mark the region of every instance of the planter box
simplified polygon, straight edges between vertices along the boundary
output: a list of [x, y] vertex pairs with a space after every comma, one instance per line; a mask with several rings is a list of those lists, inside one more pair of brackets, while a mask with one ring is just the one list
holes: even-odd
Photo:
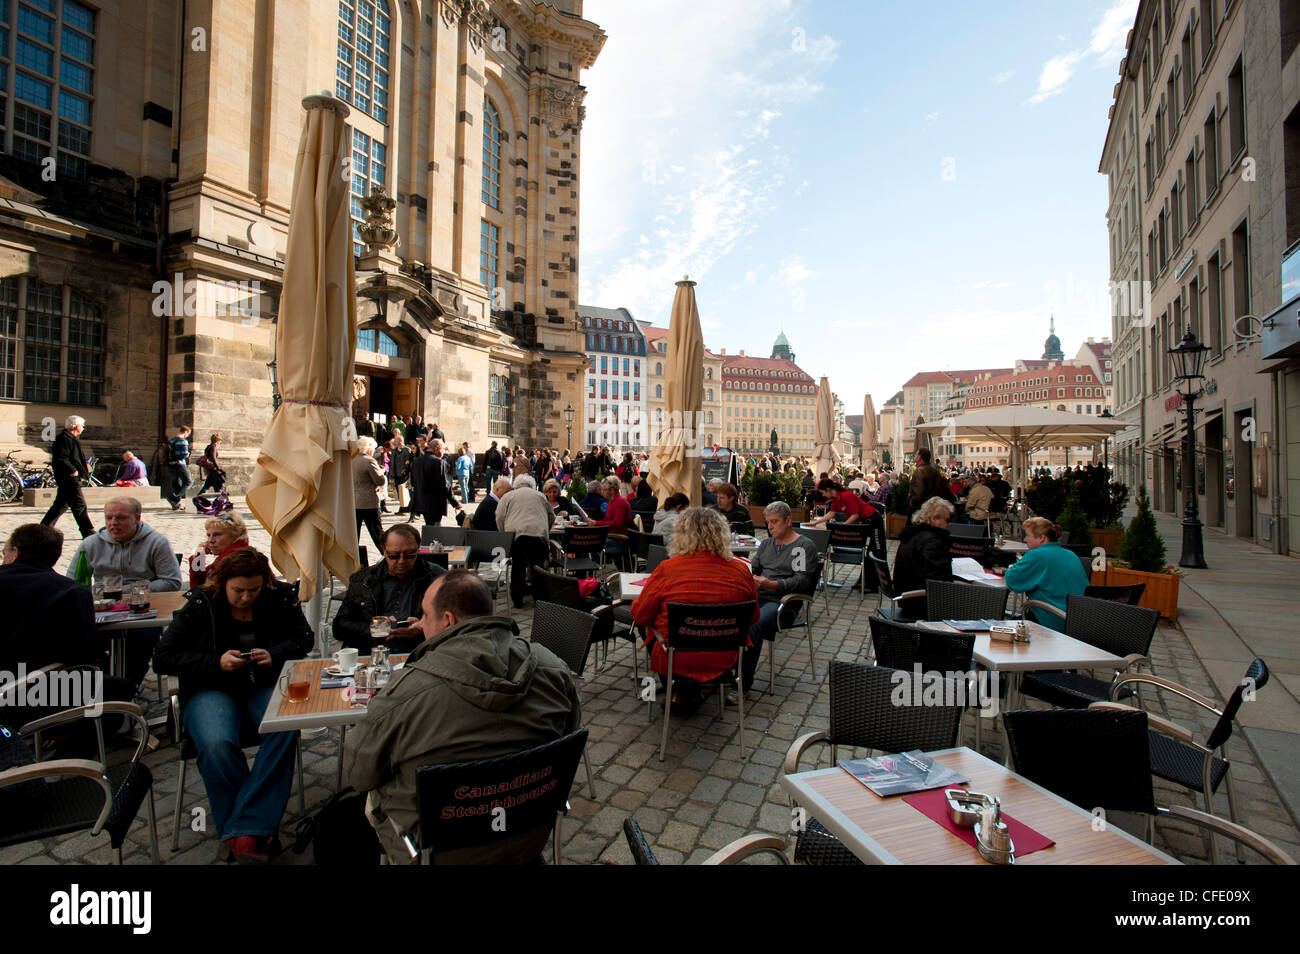
[[756, 528], [765, 527], [765, 518], [764, 507], [751, 505], [747, 507], [751, 520]]
[[1091, 581], [1093, 585], [1121, 586], [1143, 583], [1147, 586], [1138, 605], [1156, 610], [1172, 622], [1177, 622], [1178, 591], [1181, 578], [1178, 573], [1151, 573], [1118, 567], [1108, 562], [1105, 571], [1093, 570]]
[[[792, 509], [792, 523], [797, 527], [810, 519], [810, 510], [806, 507], [796, 507]], [[756, 528], [763, 524], [761, 519], [755, 523]]]
[[1107, 529], [1092, 528], [1091, 533], [1095, 546], [1103, 547], [1107, 555], [1113, 557], [1117, 555], [1120, 541], [1123, 531], [1115, 528]]
[[901, 514], [887, 513], [885, 518], [886, 534], [888, 539], [897, 539], [908, 521], [908, 516]]

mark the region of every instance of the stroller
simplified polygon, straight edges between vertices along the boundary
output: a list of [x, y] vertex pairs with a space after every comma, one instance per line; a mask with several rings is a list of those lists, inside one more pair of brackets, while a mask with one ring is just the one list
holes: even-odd
[[198, 513], [206, 515], [216, 515], [226, 511], [235, 509], [226, 490], [223, 489], [215, 495], [198, 495], [191, 499]]

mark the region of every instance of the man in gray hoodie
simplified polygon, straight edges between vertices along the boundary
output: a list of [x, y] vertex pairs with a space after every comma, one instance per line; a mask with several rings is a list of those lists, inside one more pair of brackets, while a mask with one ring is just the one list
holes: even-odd
[[[105, 527], [83, 539], [67, 570], [67, 576], [73, 578], [82, 552], [96, 580], [108, 573], [118, 573], [123, 580], [148, 579], [152, 592], [175, 592], [183, 589], [179, 563], [169, 541], [142, 521], [142, 509], [138, 500], [130, 497], [119, 497], [109, 500], [104, 509]], [[126, 642], [126, 676], [138, 685], [147, 671], [154, 646], [161, 633], [161, 629], [132, 630]]]
[[[491, 615], [494, 602], [484, 582], [469, 571], [455, 569], [435, 579], [425, 592], [421, 624], [427, 637], [369, 706], [366, 719], [351, 732], [346, 751], [346, 766], [351, 786], [368, 794], [367, 813], [392, 864], [410, 864], [414, 861], [397, 833], [394, 823], [419, 843], [416, 769], [422, 765], [466, 761], [515, 753], [566, 735], [580, 726], [581, 712], [577, 689], [567, 666], [546, 649], [522, 637], [511, 618]], [[537, 860], [550, 835], [550, 825], [519, 832], [510, 830], [489, 846], [444, 851], [434, 858], [440, 864], [517, 864]]]

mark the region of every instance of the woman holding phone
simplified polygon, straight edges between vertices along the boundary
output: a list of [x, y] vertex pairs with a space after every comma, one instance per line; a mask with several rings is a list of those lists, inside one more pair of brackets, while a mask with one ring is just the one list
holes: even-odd
[[229, 551], [210, 571], [203, 586], [186, 593], [186, 604], [176, 611], [154, 654], [155, 673], [179, 676], [183, 726], [196, 744], [198, 766], [212, 807], [213, 820], [223, 844], [223, 860], [264, 864], [277, 849], [276, 835], [292, 787], [296, 732], [260, 734], [259, 747], [251, 772], [242, 749], [245, 738], [256, 733], [284, 662], [304, 657], [313, 645], [313, 635], [298, 602], [296, 586], [275, 581], [265, 554], [248, 547]]

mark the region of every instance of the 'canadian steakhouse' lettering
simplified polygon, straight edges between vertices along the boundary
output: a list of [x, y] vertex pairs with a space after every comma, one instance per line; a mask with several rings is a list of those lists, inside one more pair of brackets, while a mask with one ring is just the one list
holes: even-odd
[[514, 791], [523, 785], [532, 784], [550, 776], [552, 772], [552, 766], [547, 766], [539, 772], [521, 774], [509, 783], [491, 784], [480, 787], [461, 786], [455, 790], [454, 797], [458, 799], [472, 799], [501, 794], [510, 791]]
[[[440, 816], [443, 821], [455, 818], [466, 818], [490, 814], [496, 808], [510, 809], [536, 799], [556, 788], [559, 782], [553, 779], [535, 788], [520, 792], [516, 795], [509, 795], [503, 799], [494, 799], [489, 802], [482, 802], [476, 805], [462, 806], [444, 806]], [[458, 793], [462, 790], [457, 790], [457, 797], [463, 797]]]

